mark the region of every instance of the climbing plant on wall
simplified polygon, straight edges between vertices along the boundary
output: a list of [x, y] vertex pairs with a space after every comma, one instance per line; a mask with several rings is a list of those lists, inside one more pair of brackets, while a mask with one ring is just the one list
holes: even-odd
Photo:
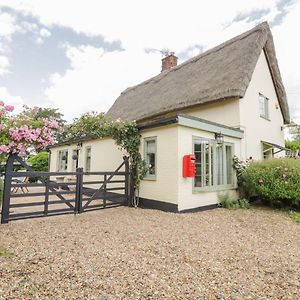
[[139, 187], [140, 180], [145, 176], [147, 170], [145, 161], [142, 158], [139, 150], [140, 146], [140, 134], [137, 125], [135, 121], [121, 121], [120, 119], [112, 120], [103, 113], [89, 112], [74, 120], [73, 124], [67, 127], [65, 131], [65, 138], [68, 140], [72, 140], [86, 138], [98, 138], [111, 137], [115, 142], [119, 149], [126, 152], [129, 157], [130, 166], [133, 176], [133, 180], [135, 188]]

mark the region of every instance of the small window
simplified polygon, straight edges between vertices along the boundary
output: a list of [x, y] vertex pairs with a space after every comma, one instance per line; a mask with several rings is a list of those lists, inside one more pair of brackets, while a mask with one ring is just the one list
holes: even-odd
[[90, 172], [91, 170], [91, 147], [86, 147], [85, 164], [85, 168], [86, 172]]
[[144, 143], [145, 151], [144, 150], [145, 156], [145, 160], [147, 164], [148, 168], [147, 175], [146, 173], [146, 178], [151, 178], [155, 179], [156, 177], [157, 170], [156, 165], [156, 139], [155, 137], [153, 138], [146, 138]]
[[264, 118], [269, 119], [269, 99], [261, 94], [259, 94], [259, 106], [260, 116]]
[[61, 172], [67, 171], [68, 165], [68, 150], [62, 150], [58, 152], [58, 171], [63, 171]]
[[75, 172], [78, 167], [78, 150], [74, 149], [72, 152], [72, 172]]

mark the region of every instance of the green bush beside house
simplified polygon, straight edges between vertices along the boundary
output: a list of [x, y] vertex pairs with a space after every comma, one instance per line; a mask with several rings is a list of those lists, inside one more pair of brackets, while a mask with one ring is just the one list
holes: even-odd
[[256, 196], [266, 204], [275, 207], [285, 207], [300, 208], [300, 160], [292, 159], [275, 159], [259, 162], [252, 162], [243, 173], [241, 185], [248, 197]]

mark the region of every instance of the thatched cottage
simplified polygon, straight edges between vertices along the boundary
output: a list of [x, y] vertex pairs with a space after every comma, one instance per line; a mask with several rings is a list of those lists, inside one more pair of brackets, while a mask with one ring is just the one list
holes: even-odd
[[[236, 193], [236, 181], [232, 167], [233, 154], [244, 160], [250, 157], [256, 160], [285, 155], [283, 126], [290, 122], [288, 104], [277, 61], [271, 32], [267, 23], [263, 23], [240, 35], [179, 65], [176, 56], [172, 53], [163, 59], [163, 68], [160, 74], [123, 92], [106, 114], [115, 119], [137, 120], [140, 127], [142, 139], [141, 153], [151, 167], [140, 188], [141, 204], [176, 211], [183, 211], [203, 207], [209, 207], [217, 203], [218, 193], [225, 191]], [[122, 154], [116, 147], [111, 139], [83, 140], [78, 163], [87, 170], [113, 170], [122, 159]], [[71, 156], [77, 144], [63, 143], [51, 149], [51, 171], [66, 170], [71, 171], [75, 166]], [[183, 176], [183, 156], [194, 153], [196, 160], [196, 175], [192, 178]], [[62, 153], [70, 159], [61, 162]]]

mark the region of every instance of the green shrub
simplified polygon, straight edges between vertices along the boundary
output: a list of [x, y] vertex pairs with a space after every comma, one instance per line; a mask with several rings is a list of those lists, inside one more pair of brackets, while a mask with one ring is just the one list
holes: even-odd
[[298, 213], [294, 211], [290, 211], [289, 213], [289, 217], [290, 216], [292, 220], [298, 223], [300, 223], [300, 213]]
[[250, 208], [250, 204], [248, 200], [244, 198], [238, 200], [239, 204], [239, 207], [243, 209], [247, 209]]
[[240, 208], [245, 209], [250, 207], [250, 205], [247, 199], [237, 199], [229, 195], [229, 193], [223, 193], [218, 195], [219, 206], [224, 208], [233, 209], [238, 209]]
[[48, 171], [48, 165], [49, 153], [45, 151], [44, 151], [37, 153], [37, 154], [30, 157], [27, 161], [31, 164], [34, 171]]
[[300, 160], [290, 159], [274, 159], [260, 162], [252, 162], [243, 174], [243, 188], [245, 189], [245, 193], [250, 196], [257, 196], [266, 204], [277, 207], [300, 207]]

